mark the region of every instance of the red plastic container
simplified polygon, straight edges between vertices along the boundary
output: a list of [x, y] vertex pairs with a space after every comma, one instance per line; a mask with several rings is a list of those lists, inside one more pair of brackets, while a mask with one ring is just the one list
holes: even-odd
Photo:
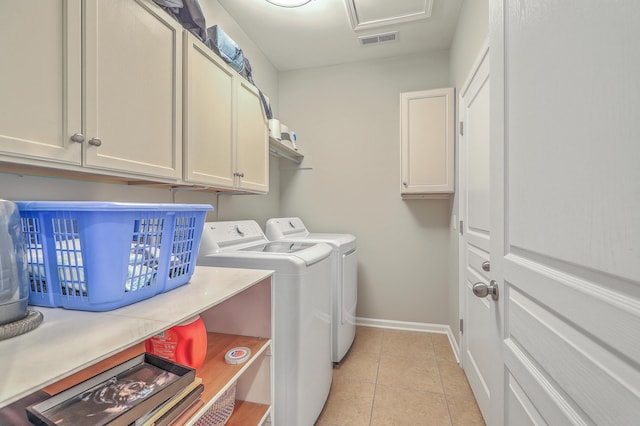
[[146, 351], [150, 353], [177, 363], [189, 366], [196, 369], [200, 367], [205, 359], [207, 347], [207, 336], [205, 327], [201, 318], [197, 316], [184, 322], [146, 340], [145, 345]]

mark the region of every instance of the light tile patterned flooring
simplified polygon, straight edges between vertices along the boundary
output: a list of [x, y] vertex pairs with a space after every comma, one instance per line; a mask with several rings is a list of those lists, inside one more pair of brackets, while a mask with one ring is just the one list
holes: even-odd
[[339, 367], [333, 369], [333, 379], [330, 395], [315, 426], [398, 426], [403, 425], [412, 426], [429, 425], [440, 426], [485, 425], [463, 370], [457, 364], [446, 335], [392, 330], [358, 326], [353, 346]]

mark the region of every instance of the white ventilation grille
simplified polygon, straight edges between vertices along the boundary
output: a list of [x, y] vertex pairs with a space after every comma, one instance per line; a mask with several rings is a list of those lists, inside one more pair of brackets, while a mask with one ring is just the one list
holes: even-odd
[[398, 36], [398, 31], [393, 31], [395, 32], [365, 36], [358, 37], [361, 45], [365, 46], [382, 43], [386, 43], [396, 41]]

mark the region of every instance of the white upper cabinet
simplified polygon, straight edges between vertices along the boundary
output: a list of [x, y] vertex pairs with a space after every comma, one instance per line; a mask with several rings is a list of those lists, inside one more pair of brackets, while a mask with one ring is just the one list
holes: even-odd
[[33, 2], [15, 1], [0, 1], [0, 54], [2, 58], [0, 85], [0, 155], [26, 160], [43, 159], [64, 164], [81, 165], [81, 144], [72, 142], [70, 138], [75, 133], [82, 133], [81, 110], [81, 12], [80, 1], [49, 0], [37, 2], [38, 13], [33, 13], [36, 8]]
[[401, 195], [406, 198], [448, 198], [454, 191], [454, 89], [450, 88], [401, 93]]
[[0, 154], [19, 163], [77, 170], [79, 166], [116, 174], [130, 174], [175, 179], [181, 178], [182, 129], [181, 124], [182, 89], [181, 42], [182, 27], [150, 0], [113, 0], [109, 1], [51, 0], [37, 3], [37, 14], [31, 2], [7, 1], [0, 3], [0, 50], [3, 56], [3, 77], [0, 82]]
[[239, 177], [238, 185], [241, 189], [253, 192], [268, 192], [269, 160], [268, 123], [258, 89], [246, 80], [239, 77], [237, 86], [236, 149], [236, 171]]
[[119, 0], [101, 1], [93, 0], [84, 3], [85, 107], [86, 126], [85, 167], [133, 172], [146, 175], [179, 179], [181, 175], [182, 149], [182, 26], [150, 0]]
[[72, 175], [81, 178], [87, 173], [122, 179], [204, 186], [209, 188], [267, 194], [269, 171], [268, 125], [259, 91], [151, 0], [44, 0], [37, 3], [38, 14], [30, 2], [0, 1], [0, 54], [4, 57], [0, 85], [0, 161], [4, 170], [38, 169], [47, 174], [82, 172]]
[[185, 157], [184, 178], [188, 182], [232, 188], [234, 184], [233, 165], [233, 88], [234, 79], [233, 70], [229, 67], [205, 45], [201, 43], [190, 33], [185, 31], [184, 36], [185, 69], [184, 78], [184, 149]]
[[185, 59], [184, 146], [185, 157], [184, 178], [187, 182], [255, 193], [268, 193], [268, 130], [267, 121], [257, 88], [237, 73], [212, 51], [189, 32], [185, 31]]

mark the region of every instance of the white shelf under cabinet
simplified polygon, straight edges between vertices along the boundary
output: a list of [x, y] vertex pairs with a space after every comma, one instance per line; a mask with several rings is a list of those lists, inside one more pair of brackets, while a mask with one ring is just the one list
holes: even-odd
[[270, 152], [276, 156], [284, 158], [297, 164], [301, 163], [304, 157], [302, 153], [297, 150], [292, 148], [286, 143], [273, 138], [269, 137]]
[[[251, 312], [244, 327], [249, 335], [261, 337], [230, 336], [231, 344], [239, 340], [256, 348], [254, 358], [238, 368], [227, 373], [228, 382], [211, 385], [209, 389], [215, 396], [222, 392], [248, 368], [255, 364], [264, 364], [268, 370], [266, 382], [271, 382], [270, 336], [270, 279], [272, 271], [227, 268], [197, 267], [190, 283], [147, 300], [115, 310], [106, 312], [90, 312], [38, 307], [32, 307], [44, 313], [44, 321], [37, 329], [23, 335], [0, 341], [0, 408], [42, 389], [86, 368], [126, 350], [140, 350], [139, 344], [148, 338], [200, 313], [209, 332], [218, 333], [224, 329], [224, 324], [217, 325], [212, 322], [217, 316], [216, 311], [230, 309]], [[263, 411], [268, 414], [270, 402], [269, 389], [265, 399]], [[219, 334], [208, 334], [215, 338]]]

